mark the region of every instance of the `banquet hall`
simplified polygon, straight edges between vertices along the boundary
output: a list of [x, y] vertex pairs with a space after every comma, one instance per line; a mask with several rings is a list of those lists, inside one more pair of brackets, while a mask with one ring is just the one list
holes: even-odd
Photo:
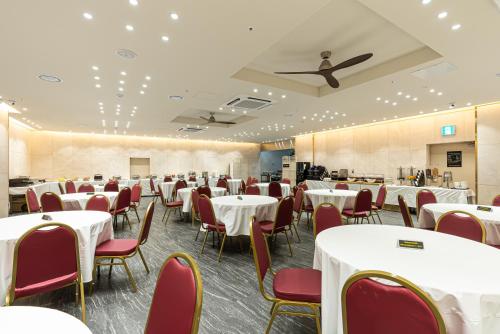
[[188, 1], [122, 0], [104, 1], [90, 0], [14, 1], [0, 0], [0, 42], [2, 46], [0, 93], [0, 235], [0, 333], [153, 334], [271, 333], [324, 334], [500, 334], [500, 66], [499, 31], [500, 1], [409, 0], [405, 1], [355, 0]]

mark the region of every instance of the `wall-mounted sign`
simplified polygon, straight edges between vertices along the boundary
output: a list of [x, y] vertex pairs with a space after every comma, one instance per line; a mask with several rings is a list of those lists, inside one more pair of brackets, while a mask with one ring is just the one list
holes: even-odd
[[456, 132], [456, 126], [454, 125], [446, 125], [441, 127], [441, 135], [444, 136], [454, 136]]
[[447, 167], [462, 167], [462, 151], [448, 151], [447, 154]]

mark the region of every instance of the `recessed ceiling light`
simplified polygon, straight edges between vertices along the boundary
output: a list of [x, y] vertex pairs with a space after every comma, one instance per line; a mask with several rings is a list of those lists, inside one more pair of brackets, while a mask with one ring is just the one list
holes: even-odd
[[59, 78], [55, 76], [51, 75], [41, 74], [43, 75], [38, 75], [39, 79], [49, 82], [56, 83], [62, 82], [62, 79]]
[[419, 114], [423, 114], [423, 111], [419, 111]]
[[120, 112], [118, 110], [115, 114], [115, 115], [119, 116], [120, 114]]
[[179, 19], [179, 15], [177, 13], [173, 12], [171, 13], [170, 14], [170, 18], [173, 20], [177, 20]]
[[100, 77], [98, 76], [94, 76], [95, 81], [96, 80], [100, 80]]
[[436, 112], [439, 110], [436, 108], [434, 108], [433, 111]]
[[100, 113], [103, 114], [104, 114], [104, 110], [100, 110]]
[[84, 11], [83, 16], [84, 18], [88, 20], [92, 20], [93, 19], [93, 15], [91, 13], [85, 12]]
[[314, 117], [318, 117], [316, 116], [319, 114], [315, 113], [313, 115]]
[[168, 42], [169, 41], [169, 37], [165, 35], [161, 37], [161, 40], [165, 42]]
[[443, 19], [447, 17], [448, 15], [449, 14], [445, 11], [440, 13], [439, 12], [438, 17], [439, 19]]
[[461, 28], [461, 24], [455, 24], [453, 25], [452, 25], [451, 29], [455, 31], [460, 29]]
[[134, 116], [133, 112], [132, 114], [130, 114], [131, 117], [135, 117]]
[[92, 66], [92, 70], [97, 71], [99, 70], [98, 66], [94, 66], [96, 65]]
[[142, 84], [143, 89], [144, 88], [147, 88], [148, 87], [147, 84]]
[[122, 71], [120, 73], [122, 76], [126, 76], [128, 74], [124, 71]]
[[142, 89], [140, 92], [141, 95], [144, 95], [145, 93]]
[[389, 103], [389, 100], [385, 100], [384, 103], [387, 103], [385, 104]]
[[123, 87], [119, 87], [118, 89], [121, 93], [122, 92], [124, 91]]
[[397, 94], [399, 96], [401, 96], [403, 94], [400, 90]]
[[411, 100], [416, 101], [419, 99], [416, 97], [415, 97]]
[[145, 78], [148, 82], [149, 80], [150, 82], [151, 78], [150, 76], [146, 76]]
[[429, 91], [430, 93], [434, 93], [435, 91], [435, 89], [430, 89]]
[[422, 4], [425, 5], [429, 4], [429, 2], [430, 4], [432, 0], [422, 0]]
[[253, 91], [254, 93], [258, 93], [258, 89], [256, 88], [254, 88]]
[[440, 96], [444, 94], [442, 92], [438, 92], [437, 95]]
[[471, 106], [471, 104], [473, 103], [469, 102], [468, 101], [467, 106]]
[[104, 104], [101, 102], [97, 103], [101, 106]]
[[138, 0], [129, 0], [129, 4], [133, 6], [137, 6], [138, 4]]
[[397, 105], [397, 102], [393, 102], [392, 105], [395, 106]]
[[29, 109], [25, 107], [22, 108], [23, 111], [27, 111]]
[[408, 99], [412, 96], [408, 94], [409, 95], [407, 95], [404, 97]]
[[100, 84], [96, 84], [95, 87], [97, 88], [101, 88], [101, 85]]
[[394, 118], [398, 118], [397, 114], [396, 116], [395, 114]]
[[125, 27], [127, 31], [133, 31], [134, 29], [135, 28], [131, 25], [126, 25]]
[[338, 115], [339, 113], [338, 112], [334, 112], [334, 115]]
[[122, 85], [126, 84], [125, 83], [125, 81], [121, 80], [118, 82]]
[[247, 110], [243, 110], [243, 114], [247, 114]]
[[344, 117], [347, 115], [344, 113], [341, 115]]
[[379, 101], [382, 99], [379, 97], [377, 97], [376, 100]]
[[306, 116], [303, 116], [302, 119], [305, 120], [306, 118]]
[[274, 94], [272, 92], [268, 92], [268, 95], [271, 96]]
[[281, 98], [285, 99], [286, 97], [286, 95], [284, 94], [280, 96], [282, 97]]

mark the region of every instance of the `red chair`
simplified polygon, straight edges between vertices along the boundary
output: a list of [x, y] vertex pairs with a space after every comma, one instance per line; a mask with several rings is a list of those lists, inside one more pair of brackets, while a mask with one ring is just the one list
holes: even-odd
[[225, 179], [228, 180], [232, 179], [233, 178], [229, 175], [225, 175]]
[[[372, 210], [373, 214], [377, 216], [380, 223], [381, 225], [382, 223], [381, 218], [379, 214], [379, 211], [383, 210], [383, 206], [384, 206], [387, 193], [387, 189], [385, 185], [381, 185], [379, 189], [375, 204], [373, 205], [372, 206]], [[372, 217], [375, 223], [375, 219], [373, 215]]]
[[299, 189], [303, 191], [304, 192], [303, 211], [306, 212], [306, 218], [307, 218], [306, 222], [307, 226], [309, 226], [311, 219], [311, 217], [314, 211], [314, 208], [310, 199], [305, 193], [308, 189], [308, 185], [304, 182], [299, 184], [297, 187], [297, 193]]
[[273, 197], [279, 199], [277, 200], [281, 200], [282, 196], [282, 193], [281, 184], [275, 181], [273, 181], [269, 183], [269, 185], [268, 192], [270, 197]]
[[[404, 278], [383, 271], [362, 271], [351, 276], [344, 285], [342, 292], [343, 334], [363, 334], [372, 333], [395, 334], [446, 334], [445, 324], [435, 304], [426, 292]], [[396, 283], [398, 285], [389, 285], [382, 283], [379, 279]], [[370, 278], [377, 278], [377, 281]]]
[[500, 195], [498, 195], [493, 199], [492, 204], [494, 206], [500, 206]]
[[89, 183], [82, 183], [78, 188], [78, 193], [82, 193], [95, 192], [95, 189], [93, 185]]
[[252, 177], [250, 176], [248, 176], [246, 183], [247, 187], [248, 186], [252, 184]]
[[[153, 178], [150, 178], [150, 188], [151, 194], [152, 194], [154, 198], [153, 197], [155, 204], [158, 199], [160, 195], [160, 192], [155, 189], [155, 183]], [[158, 188], [160, 188], [160, 185], [158, 185]]]
[[408, 227], [412, 228], [414, 227], [413, 220], [406, 202], [403, 196], [402, 195], [398, 195], [398, 200], [400, 211], [402, 215], [405, 226]]
[[142, 194], [142, 187], [140, 183], [139, 183], [132, 185], [131, 194], [131, 200], [130, 204], [129, 209], [134, 211], [138, 220], [139, 223], [141, 221], [140, 220], [137, 209], [139, 208]]
[[52, 192], [46, 192], [41, 195], [40, 200], [41, 205], [42, 209], [42, 212], [64, 211], [64, 207], [62, 202], [59, 196], [56, 194]]
[[[138, 252], [148, 274], [150, 272], [140, 247], [146, 243], [148, 238], [149, 233], [154, 212], [154, 202], [151, 202], [148, 206], [144, 217], [140, 232], [137, 239], [111, 239], [102, 243], [96, 247], [93, 274], [93, 286], [96, 281], [96, 270], [102, 266], [110, 266], [108, 276], [111, 279], [112, 267], [116, 265], [123, 265], [127, 273], [134, 292], [137, 291], [136, 283], [126, 262], [126, 259], [134, 257]], [[101, 262], [104, 260], [111, 260], [108, 262]], [[114, 260], [120, 260], [116, 264]]]
[[77, 294], [77, 303], [79, 292], [81, 303], [82, 321], [85, 322], [85, 301], [83, 283], [80, 268], [79, 244], [77, 235], [71, 227], [58, 223], [47, 223], [35, 227], [29, 230], [18, 239], [14, 251], [14, 257], [12, 273], [12, 280], [7, 294], [6, 305], [10, 306], [16, 299], [59, 289], [75, 284]]
[[[198, 202], [200, 195], [200, 194], [197, 189], [192, 189], [191, 192], [191, 210], [192, 226], [194, 226], [194, 222], [196, 221], [200, 221], [199, 214]], [[197, 240], [197, 239], [198, 238], [194, 239]]]
[[190, 175], [188, 180], [191, 182], [196, 182], [197, 181], [196, 176]]
[[293, 211], [295, 214], [295, 222], [293, 223], [292, 224], [295, 230], [299, 242], [301, 241], [300, 237], [298, 233], [297, 228], [296, 226], [300, 223], [302, 214], [304, 207], [304, 193], [303, 189], [300, 189], [298, 187], [294, 197]]
[[485, 227], [481, 220], [473, 215], [467, 212], [455, 210], [456, 211], [445, 212], [438, 220], [435, 227], [435, 231], [449, 234], [464, 238], [483, 243], [485, 243], [486, 232]]
[[291, 183], [290, 179], [286, 178], [283, 178], [281, 182], [282, 183], [290, 185]]
[[[159, 186], [159, 196], [161, 200], [162, 205], [165, 207], [165, 211], [161, 221], [165, 221], [165, 226], [167, 225], [169, 217], [172, 211], [178, 210], [181, 218], [182, 220], [182, 213], [183, 201], [181, 200], [178, 201], [176, 200], [169, 202], [167, 200], [164, 196], [162, 189]], [[174, 186], [173, 195], [174, 200], [176, 197], [176, 190]], [[182, 186], [184, 185], [181, 182]], [[166, 221], [165, 219], [166, 216]]]
[[261, 226], [262, 231], [266, 236], [271, 237], [275, 237], [279, 233], [284, 233], [289, 247], [290, 256], [293, 256], [292, 250], [289, 238], [287, 233], [288, 231], [292, 232], [291, 226], [293, 225], [293, 214], [294, 198], [291, 196], [287, 196], [279, 202], [274, 221], [268, 221], [266, 220], [258, 222]]
[[61, 194], [65, 194], [65, 192], [63, 188], [63, 187], [60, 182], [57, 183], [60, 193]]
[[[280, 314], [295, 316], [308, 317], [315, 319], [318, 334], [321, 333], [320, 317], [321, 297], [321, 271], [308, 268], [288, 268], [282, 269], [274, 273], [271, 267], [271, 259], [268, 248], [267, 242], [261, 229], [261, 225], [257, 222], [253, 220], [250, 230], [250, 237], [254, 261], [259, 284], [259, 289], [264, 298], [273, 303], [271, 311], [271, 317], [266, 332], [268, 334], [276, 316]], [[272, 275], [273, 280], [272, 284], [274, 296], [265, 291], [264, 282], [268, 270]], [[312, 313], [302, 311], [298, 312], [293, 312], [279, 309], [283, 307], [305, 307], [311, 309]]]
[[246, 195], [260, 195], [260, 190], [258, 186], [254, 185], [249, 185], [251, 186], [247, 186], [245, 192]]
[[89, 210], [98, 211], [109, 212], [110, 208], [110, 206], [109, 199], [105, 196], [100, 194], [96, 194], [96, 195], [91, 196], [87, 202], [85, 208], [85, 210]]
[[[167, 258], [162, 267], [158, 276], [156, 287], [154, 292], [144, 334], [156, 334], [163, 333], [167, 330], [172, 333], [181, 334], [196, 334], [198, 331], [201, 314], [203, 294], [203, 289], [201, 276], [198, 265], [192, 257], [185, 253], [174, 253]], [[179, 260], [181, 259], [187, 264], [184, 264]]]
[[327, 229], [343, 225], [341, 213], [335, 205], [331, 203], [322, 203], [316, 207], [313, 216], [313, 227], [314, 237], [316, 238], [318, 234]]
[[65, 183], [65, 189], [67, 194], [71, 193], [75, 193], [77, 192], [76, 189], [74, 182], [71, 180], [67, 180]]
[[197, 190], [199, 193], [199, 195], [205, 195], [209, 198], [211, 198], [211, 190], [209, 186], [203, 185], [198, 187]]
[[340, 190], [349, 190], [349, 185], [346, 183], [336, 183], [335, 185], [335, 189]]
[[37, 196], [33, 189], [28, 187], [25, 197], [27, 205], [28, 213], [36, 213], [41, 211]]
[[346, 217], [347, 223], [349, 223], [349, 218], [354, 218], [354, 223], [359, 223], [359, 219], [361, 218], [361, 224], [365, 218], [369, 224], [369, 217], [371, 216], [372, 196], [372, 192], [368, 189], [361, 189], [358, 193], [355, 200], [354, 209], [344, 209], [341, 214]]
[[114, 207], [110, 211], [113, 218], [113, 223], [116, 227], [118, 223], [118, 216], [122, 216], [122, 228], [125, 221], [126, 220], [131, 230], [131, 225], [127, 213], [129, 209], [131, 200], [131, 190], [129, 187], [125, 187], [121, 190], [120, 190], [114, 204]]
[[417, 220], [418, 220], [420, 213], [420, 211], [423, 205], [428, 204], [437, 203], [437, 199], [432, 191], [425, 189], [421, 189], [423, 190], [418, 191], [416, 197], [416, 206]]
[[303, 189], [305, 191], [309, 190], [308, 189], [308, 187], [306, 183], [304, 182], [301, 183], [300, 184], [299, 182], [298, 187]]
[[171, 176], [164, 176], [163, 182], [172, 182], [173, 180]]
[[246, 185], [244, 180], [242, 179], [240, 184], [239, 193], [241, 194], [245, 194], [246, 190]]
[[224, 179], [219, 179], [217, 182], [216, 187], [219, 187], [228, 189], [228, 184], [226, 180]]
[[252, 178], [251, 184], [257, 184], [259, 181], [258, 182], [257, 178]]
[[119, 183], [116, 181], [108, 181], [104, 186], [104, 192], [119, 192]]

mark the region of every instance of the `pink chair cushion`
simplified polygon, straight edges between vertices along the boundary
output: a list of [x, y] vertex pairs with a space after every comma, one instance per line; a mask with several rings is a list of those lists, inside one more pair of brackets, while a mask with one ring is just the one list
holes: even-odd
[[440, 219], [436, 231], [449, 234], [479, 242], [482, 242], [483, 235], [483, 231], [480, 224], [472, 217], [467, 215], [463, 215], [454, 213], [445, 213]]
[[349, 185], [345, 183], [338, 183], [335, 185], [335, 189], [342, 190], [349, 190]]
[[286, 268], [277, 272], [273, 282], [273, 290], [276, 297], [282, 299], [296, 301], [319, 303], [321, 302], [321, 271], [307, 268]]
[[15, 294], [16, 298], [18, 298], [46, 292], [61, 288], [74, 282], [77, 280], [77, 272], [72, 273], [62, 276], [53, 278], [45, 281], [39, 282], [25, 286], [21, 288], [15, 288]]
[[130, 254], [134, 252], [139, 242], [135, 239], [112, 239], [107, 241], [106, 241], [101, 244], [96, 248], [95, 255], [98, 256], [125, 256]]
[[342, 226], [342, 218], [340, 213], [337, 207], [333, 206], [319, 206], [316, 210], [315, 216], [316, 234], [318, 234], [323, 231], [327, 229], [335, 227]]
[[[259, 224], [260, 224], [262, 233], [268, 234], [272, 233], [273, 229], [273, 225], [274, 223], [275, 222], [271, 221], [263, 220], [265, 221], [260, 221]], [[277, 227], [275, 230], [275, 232], [282, 232], [284, 229], [284, 227]]]
[[168, 208], [178, 207], [182, 207], [183, 205], [183, 201], [174, 201], [172, 202], [167, 202], [166, 205]]
[[343, 215], [346, 216], [358, 218], [361, 217], [367, 217], [369, 213], [365, 211], [359, 212], [354, 213], [354, 210], [352, 209], [344, 209], [342, 212]]
[[[219, 232], [224, 232], [226, 231], [226, 227], [225, 226], [222, 222], [218, 221], [217, 222], [219, 228]], [[208, 231], [215, 232], [217, 231], [217, 229], [215, 225], [206, 225], [206, 228]]]
[[246, 195], [260, 195], [260, 190], [257, 186], [253, 185], [249, 186], [247, 186], [245, 192]]

